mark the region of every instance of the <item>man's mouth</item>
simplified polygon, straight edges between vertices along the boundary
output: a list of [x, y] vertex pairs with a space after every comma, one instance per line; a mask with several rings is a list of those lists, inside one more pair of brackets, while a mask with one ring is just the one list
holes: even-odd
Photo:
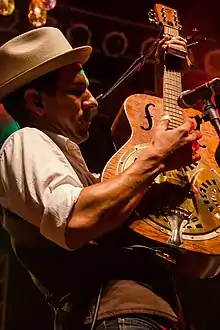
[[86, 124], [90, 125], [91, 123], [91, 119], [92, 121], [91, 117], [84, 117], [80, 119], [80, 121], [82, 124]]

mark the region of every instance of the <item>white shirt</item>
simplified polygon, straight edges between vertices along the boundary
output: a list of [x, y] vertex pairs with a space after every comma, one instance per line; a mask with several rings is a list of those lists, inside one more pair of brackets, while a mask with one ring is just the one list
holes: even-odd
[[97, 182], [97, 178], [89, 172], [78, 146], [67, 138], [50, 132], [45, 133], [34, 128], [24, 128], [12, 134], [4, 143], [0, 151], [0, 203], [3, 208], [7, 209], [40, 229], [42, 235], [64, 248], [68, 249], [65, 242], [66, 221], [83, 188], [89, 185]]

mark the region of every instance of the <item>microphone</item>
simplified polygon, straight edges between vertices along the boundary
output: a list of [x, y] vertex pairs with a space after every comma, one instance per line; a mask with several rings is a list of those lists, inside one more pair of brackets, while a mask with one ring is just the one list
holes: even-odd
[[219, 89], [220, 83], [220, 78], [214, 78], [214, 79], [199, 86], [194, 89], [190, 90], [183, 91], [178, 98], [177, 102], [179, 107], [184, 108], [190, 108], [194, 106], [197, 102], [197, 101], [205, 99], [207, 97], [211, 97], [212, 93], [216, 94], [216, 89]]

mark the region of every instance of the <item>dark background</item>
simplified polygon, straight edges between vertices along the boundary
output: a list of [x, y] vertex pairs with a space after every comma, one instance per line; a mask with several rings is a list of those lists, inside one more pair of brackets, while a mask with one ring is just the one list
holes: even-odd
[[[92, 32], [91, 43], [94, 49], [91, 59], [85, 67], [86, 72], [91, 83], [91, 89], [95, 96], [106, 92], [109, 88], [141, 53], [141, 45], [144, 40], [149, 39], [154, 40], [159, 30], [148, 22], [148, 12], [154, 5], [154, 1], [138, 0], [130, 2], [124, 0], [116, 1], [78, 1], [58, 0], [56, 8], [48, 14], [48, 25], [57, 26], [75, 43], [79, 40], [77, 36], [69, 33], [70, 27], [77, 23], [86, 24]], [[184, 28], [182, 33], [185, 37], [191, 35], [192, 29], [197, 28], [201, 37], [209, 39], [192, 50], [195, 61], [196, 69], [187, 71], [183, 78], [183, 89], [194, 87], [215, 76], [220, 76], [220, 49], [220, 25], [219, 21], [220, 3], [216, 1], [203, 2], [194, 0], [188, 1], [181, 0], [177, 1], [164, 1], [162, 3], [178, 10], [179, 17]], [[17, 262], [6, 242], [5, 237], [1, 239], [3, 251], [7, 250], [10, 257], [7, 304], [7, 310], [5, 326], [5, 330], [53, 330], [52, 312], [46, 305], [43, 298], [32, 284], [28, 275]], [[127, 96], [136, 93], [147, 93], [154, 94], [154, 61], [149, 61], [143, 66], [142, 70], [134, 75], [126, 84], [100, 105], [100, 112], [91, 129], [90, 139], [82, 146], [82, 150], [88, 159], [88, 163], [91, 170], [100, 171], [113, 152], [110, 137], [109, 128], [118, 110]], [[190, 316], [196, 330], [215, 330], [220, 329], [220, 309], [219, 305], [220, 283], [220, 277], [210, 280], [201, 280], [183, 279], [179, 280], [179, 286], [182, 299], [188, 307]], [[27, 20], [28, 0], [16, 1], [16, 10], [13, 15], [6, 17], [0, 17], [0, 43], [2, 44], [14, 36], [33, 28]], [[113, 31], [123, 32], [127, 38], [128, 46], [124, 55], [117, 58], [106, 56], [102, 47], [106, 34]], [[121, 45], [112, 39], [111, 47], [118, 49]]]

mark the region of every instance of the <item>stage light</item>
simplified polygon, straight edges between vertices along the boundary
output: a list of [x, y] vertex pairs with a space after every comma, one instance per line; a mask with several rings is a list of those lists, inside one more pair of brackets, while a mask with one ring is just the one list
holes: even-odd
[[72, 24], [67, 30], [66, 34], [69, 41], [74, 47], [78, 46], [89, 45], [91, 44], [92, 33], [88, 26], [86, 24], [80, 23], [74, 23], [76, 24]]
[[103, 40], [102, 47], [104, 52], [106, 56], [117, 58], [122, 56], [124, 55], [126, 51], [128, 46], [128, 42], [127, 38], [123, 32], [116, 31], [112, 31], [112, 32], [106, 34]]
[[43, 9], [49, 11], [47, 10], [52, 10], [56, 5], [56, 0], [39, 0], [40, 4], [40, 7]]
[[13, 0], [0, 0], [0, 14], [4, 16], [6, 16], [10, 15], [14, 12], [15, 8], [15, 1]]
[[219, 77], [220, 77], [220, 49], [217, 49], [207, 52], [204, 58], [204, 63], [205, 71], [209, 76], [210, 78]]
[[39, 0], [31, 0], [30, 5], [29, 3], [29, 7], [28, 18], [30, 23], [36, 27], [39, 27], [45, 25], [47, 20], [47, 11], [41, 8], [39, 2]]

